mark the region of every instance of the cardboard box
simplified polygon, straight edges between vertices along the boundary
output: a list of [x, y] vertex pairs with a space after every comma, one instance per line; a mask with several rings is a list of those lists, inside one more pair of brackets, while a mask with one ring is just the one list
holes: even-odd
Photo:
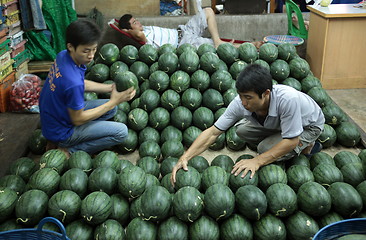
[[10, 94], [12, 86], [12, 85], [15, 81], [15, 72], [12, 72], [2, 80], [0, 80], [0, 112], [4, 112], [8, 111], [10, 103]]
[[94, 7], [103, 14], [107, 21], [108, 20], [114, 18], [120, 18], [124, 13], [129, 13], [135, 16], [160, 16], [160, 0], [136, 0], [132, 1], [124, 0], [107, 0], [103, 1], [97, 0], [91, 0], [87, 1], [83, 0], [75, 0], [75, 8], [78, 14], [83, 15], [87, 15]]

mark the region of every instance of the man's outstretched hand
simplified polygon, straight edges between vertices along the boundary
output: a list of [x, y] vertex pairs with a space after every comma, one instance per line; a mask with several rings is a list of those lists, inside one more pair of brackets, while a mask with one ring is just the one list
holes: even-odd
[[182, 168], [186, 171], [188, 171], [188, 166], [187, 168], [188, 162], [189, 161], [183, 160], [179, 160], [175, 166], [173, 167], [172, 172], [171, 179], [171, 183], [173, 186], [173, 188], [176, 181], [176, 174], [178, 170]]
[[254, 177], [255, 172], [261, 167], [261, 166], [256, 158], [252, 158], [254, 159], [244, 159], [238, 162], [233, 166], [233, 170], [230, 172], [236, 176], [240, 174], [242, 171], [241, 177], [244, 178], [250, 170], [250, 173], [251, 171], [250, 178]]

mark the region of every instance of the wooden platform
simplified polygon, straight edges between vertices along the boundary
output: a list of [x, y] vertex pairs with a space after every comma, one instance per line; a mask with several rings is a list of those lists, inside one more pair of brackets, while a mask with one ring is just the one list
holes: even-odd
[[33, 73], [48, 72], [51, 67], [53, 63], [53, 61], [32, 61], [28, 63], [28, 71], [29, 73]]

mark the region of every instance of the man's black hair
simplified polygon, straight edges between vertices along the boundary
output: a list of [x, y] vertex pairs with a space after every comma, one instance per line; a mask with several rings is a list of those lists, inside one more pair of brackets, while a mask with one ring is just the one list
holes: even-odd
[[272, 91], [272, 77], [270, 73], [269, 69], [266, 68], [258, 64], [250, 64], [240, 73], [236, 81], [236, 88], [238, 92], [243, 93], [247, 92], [252, 91], [258, 94], [259, 98], [262, 98], [262, 94], [268, 89]]
[[70, 43], [75, 49], [80, 45], [98, 44], [101, 38], [102, 34], [98, 26], [94, 23], [88, 20], [82, 19], [81, 20], [77, 20], [73, 22], [67, 27], [66, 32], [66, 43]]
[[119, 20], [119, 28], [122, 29], [132, 29], [130, 22], [129, 22], [132, 17], [132, 15], [130, 14], [124, 14]]

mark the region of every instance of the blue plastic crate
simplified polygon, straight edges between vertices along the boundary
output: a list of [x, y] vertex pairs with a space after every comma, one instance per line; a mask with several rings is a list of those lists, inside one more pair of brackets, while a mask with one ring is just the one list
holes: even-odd
[[366, 218], [354, 218], [352, 219], [348, 219], [336, 222], [328, 225], [324, 227], [314, 236], [313, 240], [335, 240], [339, 238], [340, 237], [352, 234], [366, 234]]
[[[19, 229], [1, 232], [0, 233], [0, 240], [70, 240], [66, 235], [66, 231], [63, 225], [60, 221], [55, 218], [51, 217], [45, 217], [39, 223], [37, 228], [33, 228]], [[55, 231], [46, 230], [42, 229], [45, 223], [47, 223], [48, 222], [54, 223], [60, 228], [61, 232], [62, 233], [53, 232]]]

